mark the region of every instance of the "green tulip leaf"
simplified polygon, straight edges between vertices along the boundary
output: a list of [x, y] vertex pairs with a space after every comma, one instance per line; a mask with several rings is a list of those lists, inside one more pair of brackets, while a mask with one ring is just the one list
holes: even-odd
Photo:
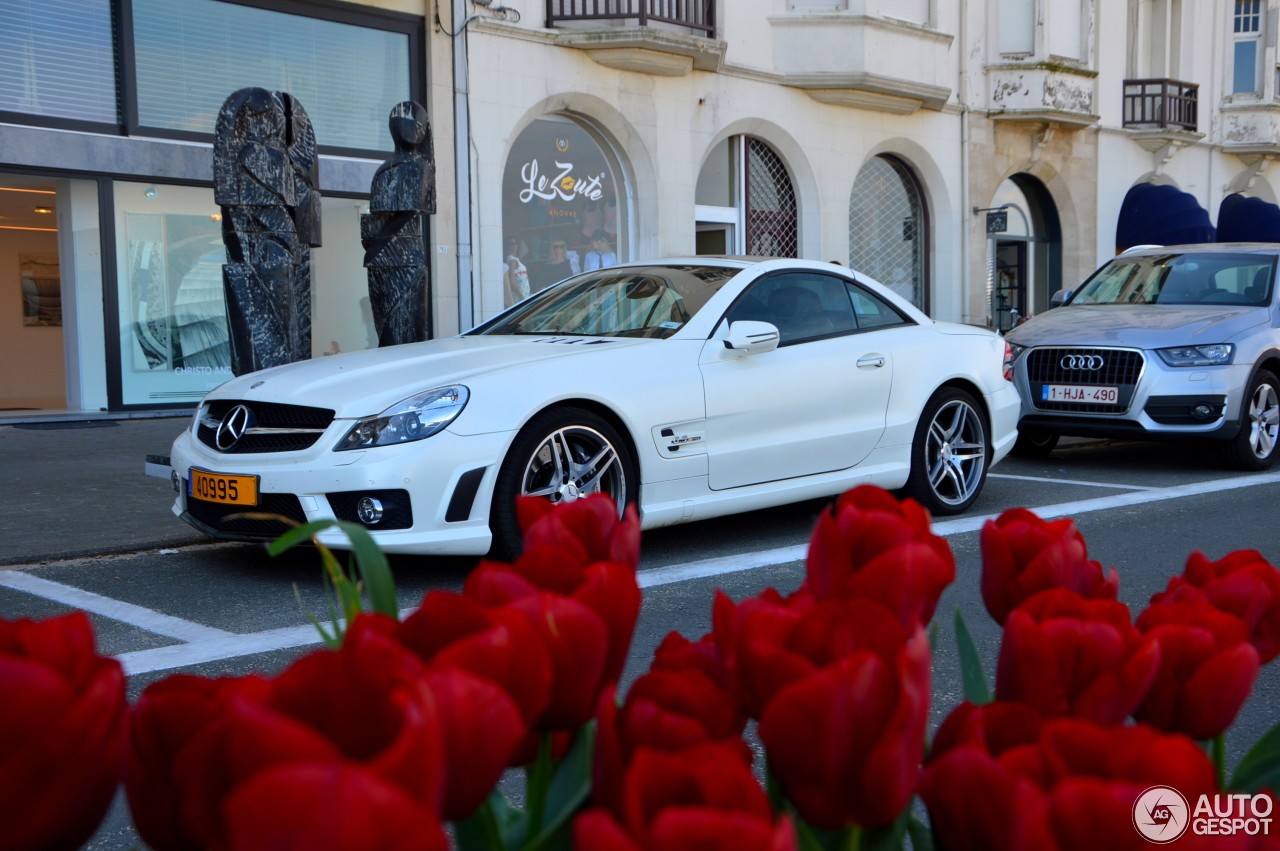
[[590, 795], [592, 763], [595, 746], [595, 722], [589, 722], [580, 728], [565, 756], [557, 763], [553, 774], [547, 786], [545, 805], [541, 830], [525, 847], [531, 850], [536, 849], [569, 848], [569, 825], [574, 815], [578, 813]]
[[1250, 749], [1239, 763], [1228, 787], [1231, 792], [1256, 793], [1268, 788], [1273, 789], [1280, 788], [1280, 724], [1277, 724], [1261, 737]]
[[872, 830], [864, 831], [858, 851], [897, 851], [903, 847], [903, 840], [907, 831], [911, 805], [907, 805], [892, 824]]
[[501, 792], [495, 789], [477, 811], [467, 818], [453, 823], [456, 851], [511, 851], [518, 848], [526, 829], [525, 821], [526, 815], [523, 811], [514, 807]]
[[983, 667], [980, 655], [964, 620], [961, 610], [957, 608], [954, 619], [964, 695], [969, 702], [978, 705], [990, 703], [992, 699], [989, 681]]
[[372, 610], [398, 620], [398, 603], [395, 592], [394, 580], [385, 555], [364, 527], [348, 521], [337, 521], [338, 528], [343, 531], [352, 545], [352, 554], [362, 583], [367, 592]]
[[908, 834], [910, 838], [913, 851], [933, 851], [934, 847], [932, 830], [913, 814], [910, 818], [907, 827]]

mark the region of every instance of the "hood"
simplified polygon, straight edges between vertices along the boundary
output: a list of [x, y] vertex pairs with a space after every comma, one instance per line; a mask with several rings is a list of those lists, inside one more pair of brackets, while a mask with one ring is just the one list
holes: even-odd
[[479, 376], [540, 362], [566, 358], [591, 358], [607, 352], [638, 345], [659, 344], [663, 341], [636, 339], [496, 335], [456, 337], [315, 358], [240, 376], [223, 383], [208, 394], [208, 399], [243, 399], [335, 409], [336, 418], [356, 418], [377, 414], [410, 395], [433, 388], [458, 383], [465, 384]]
[[1226, 343], [1244, 331], [1269, 322], [1269, 310], [1265, 307], [1157, 305], [1066, 305], [1040, 314], [1005, 335], [1010, 343], [1025, 346], [1061, 345], [1102, 345], [1150, 349], [1179, 345]]

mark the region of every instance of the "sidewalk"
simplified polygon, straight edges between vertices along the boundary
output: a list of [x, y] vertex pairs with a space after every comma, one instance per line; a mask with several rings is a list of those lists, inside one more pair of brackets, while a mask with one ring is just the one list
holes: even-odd
[[168, 479], [145, 475], [147, 455], [168, 456], [171, 442], [190, 422], [189, 416], [171, 418], [48, 422], [0, 426], [0, 567], [74, 557], [136, 551], [208, 540], [171, 513], [174, 492]]

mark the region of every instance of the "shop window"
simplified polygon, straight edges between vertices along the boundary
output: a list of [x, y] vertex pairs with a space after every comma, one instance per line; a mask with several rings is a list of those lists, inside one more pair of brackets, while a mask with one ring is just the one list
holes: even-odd
[[420, 19], [370, 11], [359, 16], [360, 23], [294, 14], [215, 0], [132, 0], [134, 56], [137, 95], [136, 120], [139, 127], [191, 134], [212, 134], [217, 113], [229, 93], [251, 85], [287, 92], [304, 104], [321, 147], [382, 152], [392, 148], [386, 129], [387, 116], [395, 104], [418, 95], [411, 82], [423, 75], [411, 66], [418, 50]]
[[0, 0], [0, 99], [0, 112], [12, 112], [49, 118], [117, 125], [118, 117], [113, 20], [110, 0]]
[[921, 192], [913, 175], [905, 165], [895, 158], [879, 156], [870, 161], [859, 171], [849, 201], [849, 262], [851, 267], [881, 282], [918, 307], [927, 310], [926, 245], [929, 228]]
[[[195, 403], [209, 390], [232, 377], [222, 269], [226, 256], [217, 204], [210, 188], [118, 182], [114, 183], [117, 268], [117, 302], [120, 333], [120, 381], [122, 406]], [[312, 249], [312, 355], [317, 356], [376, 347], [358, 227], [362, 202], [351, 199], [322, 198], [322, 247]]]
[[613, 265], [626, 256], [624, 196], [619, 193], [618, 169], [608, 152], [585, 128], [565, 117], [545, 117], [536, 120], [520, 134], [509, 155], [503, 178], [503, 221], [504, 305], [509, 305], [528, 294], [578, 272]]

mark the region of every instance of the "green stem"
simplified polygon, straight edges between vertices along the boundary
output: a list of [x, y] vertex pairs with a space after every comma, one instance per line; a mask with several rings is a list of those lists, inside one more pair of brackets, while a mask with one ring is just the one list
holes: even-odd
[[859, 851], [863, 834], [863, 830], [860, 826], [854, 825], [845, 831], [845, 836], [842, 851]]
[[526, 847], [541, 833], [546, 808], [548, 791], [552, 772], [552, 734], [546, 731], [540, 738], [538, 754], [535, 761], [526, 771], [526, 781], [528, 800], [528, 821], [525, 839]]

